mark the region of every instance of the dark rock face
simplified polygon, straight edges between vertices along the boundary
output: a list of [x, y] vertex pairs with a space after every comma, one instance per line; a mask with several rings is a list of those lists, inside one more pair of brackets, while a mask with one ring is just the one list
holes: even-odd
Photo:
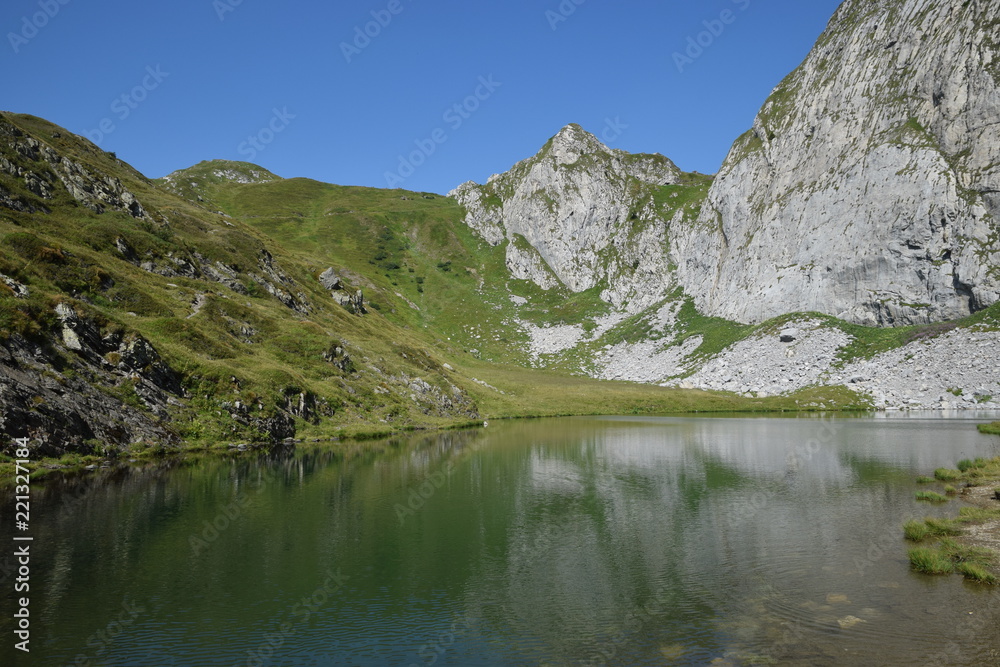
[[[122, 448], [136, 442], [178, 445], [181, 437], [170, 425], [172, 419], [185, 412], [187, 396], [179, 374], [164, 361], [154, 347], [140, 335], [115, 328], [103, 329], [66, 302], [55, 306], [59, 325], [44, 344], [16, 335], [0, 343], [0, 433], [9, 438], [31, 438], [40, 456], [59, 456], [69, 452], [92, 453], [98, 448]], [[295, 414], [310, 421], [333, 412], [326, 404], [318, 405], [311, 393], [289, 397], [287, 404], [265, 412], [262, 405], [222, 404], [232, 418], [234, 430], [249, 431], [262, 441], [276, 441], [296, 436]]]
[[[133, 372], [129, 367], [156, 352], [138, 338], [120, 347], [125, 351], [117, 368], [109, 362], [95, 363], [96, 350], [88, 348], [85, 354], [74, 357], [71, 351], [38, 344], [15, 335], [0, 344], [0, 432], [11, 438], [27, 437], [33, 439], [41, 456], [57, 456], [69, 452], [91, 453], [97, 440], [103, 445], [124, 446], [134, 442], [157, 442], [176, 445], [179, 437], [160, 419], [167, 416], [167, 406], [179, 397], [180, 387], [172, 371], [156, 357], [150, 360], [157, 370], [150, 373]], [[92, 340], [89, 331], [84, 331], [84, 338]]]
[[398, 383], [400, 387], [400, 393], [404, 395], [408, 394], [409, 398], [418, 405], [423, 413], [428, 415], [441, 416], [459, 415], [466, 418], [479, 420], [481, 416], [474, 402], [463, 392], [457, 387], [448, 383], [447, 389], [433, 385], [421, 378], [403, 374], [397, 377], [390, 378], [393, 383]]
[[322, 355], [324, 360], [332, 364], [343, 372], [348, 373], [352, 373], [356, 370], [353, 361], [350, 356], [341, 345], [334, 344]]
[[170, 253], [164, 257], [140, 256], [120, 237], [115, 243], [116, 249], [126, 261], [146, 271], [165, 277], [185, 277], [209, 280], [245, 296], [249, 291], [243, 281], [247, 280], [275, 298], [288, 308], [302, 315], [308, 314], [312, 309], [305, 294], [298, 290], [293, 294], [289, 292], [298, 286], [277, 264], [267, 249], [261, 249], [257, 267], [258, 271], [241, 272], [238, 268], [219, 261], [213, 262], [198, 252], [191, 252], [189, 258]]
[[[126, 333], [116, 329], [103, 333], [93, 321], [81, 316], [64, 302], [56, 306], [56, 313], [62, 323], [63, 343], [67, 349], [75, 352], [90, 364], [98, 367], [111, 368], [112, 372], [133, 380], [150, 385], [150, 391], [182, 396], [183, 392], [178, 376], [162, 360], [151, 344], [139, 335]], [[148, 407], [165, 402], [158, 398]]]
[[294, 418], [287, 413], [277, 412], [270, 414], [261, 414], [261, 404], [252, 405], [239, 401], [221, 403], [221, 407], [226, 410], [233, 421], [235, 431], [237, 425], [258, 433], [260, 440], [277, 441], [295, 437], [296, 430]]

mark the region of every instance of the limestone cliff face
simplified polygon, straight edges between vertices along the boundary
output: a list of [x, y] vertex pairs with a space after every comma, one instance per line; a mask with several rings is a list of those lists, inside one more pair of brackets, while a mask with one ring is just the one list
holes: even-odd
[[675, 283], [668, 265], [666, 228], [653, 203], [652, 193], [662, 186], [677, 183], [682, 173], [671, 161], [660, 155], [635, 155], [609, 148], [577, 125], [566, 126], [534, 156], [517, 164], [509, 172], [491, 177], [485, 186], [467, 182], [449, 193], [468, 209], [466, 223], [493, 245], [506, 244], [507, 267], [515, 278], [530, 280], [547, 289], [562, 284], [576, 293], [600, 286], [602, 298], [616, 306], [638, 311], [659, 299]]
[[758, 322], [786, 312], [816, 310], [862, 324], [896, 325], [954, 319], [998, 301], [1000, 293], [1000, 0], [846, 0], [804, 63], [775, 89], [748, 132], [736, 142], [715, 181], [696, 225], [675, 225], [671, 241], [680, 281], [703, 312], [746, 322]]

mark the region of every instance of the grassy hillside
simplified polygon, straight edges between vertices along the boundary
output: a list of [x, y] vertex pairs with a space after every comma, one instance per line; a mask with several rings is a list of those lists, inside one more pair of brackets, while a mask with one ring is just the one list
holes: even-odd
[[211, 164], [185, 171], [184, 181], [205, 184], [197, 191], [208, 203], [256, 228], [301, 258], [315, 275], [331, 266], [354, 287], [362, 288], [373, 309], [399, 327], [430, 330], [462, 350], [478, 349], [488, 358], [507, 358], [520, 341], [500, 340], [517, 333], [505, 320], [508, 313], [501, 298], [489, 289], [503, 283], [503, 253], [474, 238], [467, 226], [460, 224], [463, 212], [453, 200], [434, 194], [329, 185], [305, 179], [291, 179], [258, 184], [216, 183], [199, 177], [199, 172], [211, 168]]

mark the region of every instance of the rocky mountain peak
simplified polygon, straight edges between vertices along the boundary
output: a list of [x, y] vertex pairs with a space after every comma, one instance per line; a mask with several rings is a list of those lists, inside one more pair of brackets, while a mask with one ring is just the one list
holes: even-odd
[[173, 184], [186, 180], [206, 179], [212, 182], [226, 182], [243, 184], [262, 183], [274, 181], [283, 179], [268, 170], [258, 165], [246, 162], [217, 159], [201, 162], [191, 167], [175, 171], [162, 178], [164, 182]]
[[585, 155], [609, 155], [612, 151], [593, 135], [576, 124], [569, 124], [560, 130], [540, 152], [539, 157], [543, 155], [550, 158], [558, 165], [564, 166], [576, 163]]
[[658, 221], [652, 198], [657, 188], [680, 181], [681, 171], [663, 155], [636, 155], [608, 147], [577, 124], [569, 124], [552, 137], [536, 155], [513, 166], [508, 172], [491, 177], [485, 186], [467, 182], [450, 193], [469, 210], [465, 222], [493, 246], [506, 243], [507, 266], [515, 278], [529, 280], [546, 289], [562, 286], [579, 293], [603, 283], [602, 298], [621, 308], [638, 309], [656, 301], [673, 281], [667, 268], [665, 229]]

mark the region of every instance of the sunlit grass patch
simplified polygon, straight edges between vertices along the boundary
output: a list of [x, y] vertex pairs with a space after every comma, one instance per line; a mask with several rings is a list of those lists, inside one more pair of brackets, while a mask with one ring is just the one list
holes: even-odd
[[995, 509], [975, 507], [964, 507], [960, 509], [960, 517], [959, 521], [966, 523], [980, 522], [990, 520], [996, 518], [1000, 518], [1000, 508]]
[[948, 519], [926, 518], [924, 522], [930, 535], [936, 537], [960, 535], [962, 533], [961, 520], [957, 519]]
[[[917, 571], [931, 574], [960, 573], [968, 580], [993, 585], [1000, 582], [997, 575], [991, 571], [1000, 559], [1000, 554], [991, 548], [960, 543], [952, 538], [966, 533], [963, 527], [1000, 519], [1000, 507], [967, 506], [960, 508], [958, 518], [926, 518], [922, 521], [910, 519], [903, 524], [904, 537], [911, 542], [934, 541], [933, 546], [912, 547], [908, 552], [912, 568]], [[1000, 481], [1000, 458], [986, 459], [981, 457], [974, 459], [964, 459], [958, 462], [955, 469], [940, 468], [935, 471], [934, 478], [921, 477], [918, 482], [950, 481], [965, 482], [967, 487], [980, 487]], [[920, 491], [915, 494], [917, 499], [933, 502], [947, 502], [948, 497], [933, 491]], [[958, 494], [957, 486], [945, 483], [944, 491], [949, 496]], [[1000, 487], [993, 492], [1000, 500]]]
[[954, 569], [954, 565], [951, 560], [939, 551], [935, 549], [924, 547], [917, 547], [909, 550], [908, 555], [912, 568], [917, 571], [928, 574], [950, 574]]
[[940, 575], [955, 572], [962, 574], [966, 579], [990, 585], [998, 584], [998, 578], [984, 567], [995, 560], [993, 554], [985, 549], [960, 545], [950, 540], [943, 540], [937, 548], [917, 547], [908, 550], [908, 556], [913, 570], [927, 574]]
[[966, 578], [981, 583], [991, 585], [996, 585], [1000, 583], [1000, 579], [980, 566], [973, 563], [960, 563], [955, 569]]
[[904, 523], [903, 528], [905, 538], [910, 541], [919, 542], [924, 540], [931, 534], [925, 522], [911, 519]]
[[957, 563], [962, 562], [968, 562], [983, 565], [991, 564], [996, 561], [997, 556], [992, 551], [981, 547], [969, 546], [960, 544], [952, 539], [945, 538], [940, 541], [940, 547], [945, 554], [952, 560]]
[[943, 468], [939, 468], [934, 471], [934, 476], [936, 480], [947, 482], [956, 480], [960, 478], [962, 474], [961, 471], [952, 469]]

